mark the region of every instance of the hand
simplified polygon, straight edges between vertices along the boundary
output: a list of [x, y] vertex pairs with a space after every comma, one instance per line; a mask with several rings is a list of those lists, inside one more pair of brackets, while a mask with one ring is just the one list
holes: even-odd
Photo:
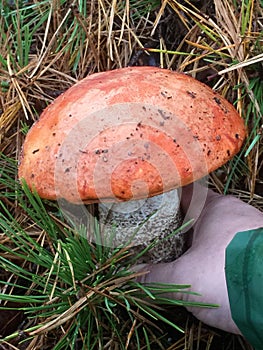
[[201, 294], [201, 296], [180, 293], [175, 295], [169, 296], [182, 300], [195, 301], [208, 303], [219, 304], [219, 308], [209, 308], [189, 307], [188, 310], [192, 312], [199, 320], [209, 325], [233, 333], [242, 334], [232, 319], [231, 314], [225, 277], [225, 249], [237, 232], [263, 227], [263, 213], [238, 199], [231, 196], [220, 195], [199, 185], [194, 185], [195, 198], [200, 204], [200, 198], [204, 198], [204, 193], [206, 198], [201, 209], [199, 205], [190, 205], [190, 201], [192, 193], [192, 187], [188, 186], [183, 189], [182, 196], [182, 207], [184, 212], [187, 212], [187, 219], [194, 218], [195, 222], [193, 228], [193, 239], [191, 248], [178, 259], [170, 263], [162, 263], [154, 265], [147, 265], [143, 268], [150, 272], [142, 278], [141, 282], [150, 283], [156, 282], [163, 283], [186, 284], [192, 285], [190, 290]]

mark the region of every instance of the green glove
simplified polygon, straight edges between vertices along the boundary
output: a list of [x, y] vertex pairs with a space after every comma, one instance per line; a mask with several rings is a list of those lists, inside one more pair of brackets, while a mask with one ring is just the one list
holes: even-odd
[[244, 336], [256, 350], [263, 350], [263, 228], [259, 228], [251, 230], [237, 233], [229, 244], [226, 249], [225, 272], [229, 299], [232, 317], [238, 327]]

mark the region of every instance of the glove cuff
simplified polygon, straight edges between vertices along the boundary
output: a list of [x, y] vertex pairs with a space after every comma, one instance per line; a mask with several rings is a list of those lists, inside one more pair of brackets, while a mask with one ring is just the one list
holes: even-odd
[[243, 335], [255, 349], [263, 350], [263, 228], [259, 228], [242, 232], [238, 232], [226, 248], [225, 265], [225, 273], [229, 299], [232, 318]]

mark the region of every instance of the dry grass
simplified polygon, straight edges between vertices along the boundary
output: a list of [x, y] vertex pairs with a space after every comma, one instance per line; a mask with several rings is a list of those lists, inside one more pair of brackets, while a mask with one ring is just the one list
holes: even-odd
[[[55, 98], [78, 80], [92, 73], [133, 65], [141, 65], [152, 64], [186, 73], [210, 85], [233, 103], [246, 121], [248, 130], [248, 140], [239, 156], [210, 177], [211, 185], [221, 192], [231, 192], [259, 208], [263, 209], [263, 185], [262, 98], [263, 26], [263, 11], [259, 0], [229, 0], [189, 1], [163, 0], [159, 7], [157, 1], [139, 1], [97, 0], [71, 2], [54, 0], [38, 2], [32, 1], [24, 2], [24, 8], [16, 2], [2, 0], [0, 6], [4, 15], [0, 17], [0, 78], [1, 84], [0, 107], [0, 135], [1, 153], [18, 160], [25, 133], [46, 106]], [[192, 323], [187, 325], [185, 337], [171, 345], [170, 349], [216, 349], [211, 340], [226, 336], [203, 327], [191, 319]], [[33, 222], [27, 222], [27, 218], [19, 212], [14, 198], [8, 204], [18, 221], [32, 228]], [[239, 338], [228, 336], [229, 349], [251, 349]], [[0, 244], [6, 244], [7, 238], [1, 233]], [[37, 348], [34, 343], [30, 348]]]

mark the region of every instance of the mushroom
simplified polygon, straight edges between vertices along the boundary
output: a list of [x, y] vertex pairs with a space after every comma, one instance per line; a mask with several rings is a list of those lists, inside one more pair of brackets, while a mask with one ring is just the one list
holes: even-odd
[[[30, 188], [35, 190], [43, 198], [78, 204], [91, 204], [98, 203], [101, 231], [107, 239], [115, 233], [114, 244], [121, 244], [131, 240], [135, 245], [144, 246], [156, 238], [166, 236], [181, 225], [177, 189], [203, 177], [226, 162], [239, 151], [245, 136], [245, 129], [243, 121], [233, 106], [222, 97], [207, 86], [186, 75], [155, 67], [130, 67], [90, 75], [70, 88], [45, 109], [40, 118], [32, 127], [26, 137], [23, 147], [19, 168], [19, 178], [24, 179]], [[156, 261], [169, 261], [181, 254], [184, 246], [184, 236], [173, 235], [168, 245], [163, 239], [148, 259]]]

